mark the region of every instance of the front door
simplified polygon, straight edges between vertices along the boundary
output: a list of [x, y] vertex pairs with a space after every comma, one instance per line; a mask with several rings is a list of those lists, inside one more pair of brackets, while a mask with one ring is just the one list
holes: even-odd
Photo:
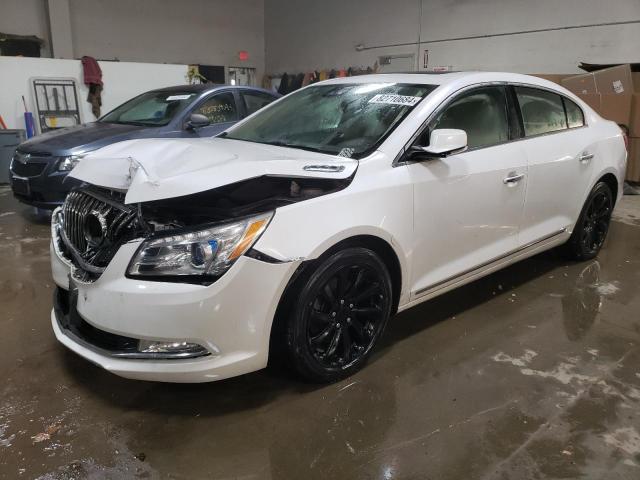
[[207, 126], [198, 128], [193, 131], [193, 135], [201, 137], [211, 137], [227, 129], [240, 119], [239, 110], [237, 107], [236, 100], [234, 93], [230, 91], [215, 93], [197, 105], [191, 113], [195, 113], [205, 115], [211, 123]]
[[428, 136], [433, 129], [452, 128], [466, 130], [468, 138], [468, 151], [446, 157], [413, 163], [407, 165], [414, 184], [414, 246], [412, 254], [412, 299], [418, 298], [515, 250], [518, 245], [518, 233], [523, 211], [527, 176], [527, 161], [520, 142], [508, 142], [520, 134], [514, 131], [512, 108], [507, 99], [506, 86], [486, 86], [464, 92], [455, 98], [439, 113], [416, 143], [423, 145], [428, 144]]

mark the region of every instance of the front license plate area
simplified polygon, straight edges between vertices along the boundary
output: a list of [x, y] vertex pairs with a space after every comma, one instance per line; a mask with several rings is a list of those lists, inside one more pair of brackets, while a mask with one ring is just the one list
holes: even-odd
[[12, 188], [15, 194], [26, 196], [30, 196], [30, 189], [29, 180], [25, 178], [19, 177], [12, 177]]

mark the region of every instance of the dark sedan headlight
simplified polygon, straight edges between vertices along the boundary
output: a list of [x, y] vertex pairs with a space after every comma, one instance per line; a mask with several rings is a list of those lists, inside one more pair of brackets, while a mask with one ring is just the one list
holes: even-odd
[[174, 276], [196, 276], [219, 277], [241, 256], [255, 243], [266, 228], [274, 213], [270, 212], [230, 223], [208, 227], [203, 229], [156, 238], [151, 238], [143, 243], [132, 260], [127, 271], [128, 275], [141, 277]]
[[85, 155], [72, 155], [70, 156], [61, 157], [58, 162], [57, 167], [57, 171], [71, 171]]

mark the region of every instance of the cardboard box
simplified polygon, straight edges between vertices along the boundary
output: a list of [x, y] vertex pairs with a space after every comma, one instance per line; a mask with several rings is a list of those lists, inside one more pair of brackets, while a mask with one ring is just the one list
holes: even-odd
[[572, 92], [576, 94], [580, 94], [584, 95], [591, 94], [597, 94], [595, 78], [591, 73], [586, 74], [578, 75], [562, 79], [560, 84]]
[[596, 93], [605, 94], [628, 95], [634, 92], [634, 86], [630, 64], [625, 64], [599, 70], [593, 72], [566, 78], [561, 81], [561, 85], [573, 92], [577, 94], [589, 94]]
[[595, 80], [598, 93], [607, 94], [629, 95], [634, 92], [631, 68], [628, 64], [626, 64], [597, 71], [593, 73]]
[[598, 112], [600, 111], [601, 101], [601, 95], [597, 93], [585, 94], [576, 93], [576, 95], [595, 111]]
[[[629, 126], [631, 121], [632, 95], [624, 95], [592, 93], [593, 94], [575, 94], [581, 99], [601, 116], [606, 119], [624, 125]], [[640, 122], [636, 125], [640, 130]], [[640, 106], [639, 108], [639, 116], [640, 114]]]
[[640, 182], [640, 138], [629, 138], [629, 153], [627, 161], [627, 167], [625, 179], [629, 181], [636, 182]]
[[632, 77], [633, 87], [634, 93], [640, 93], [640, 72], [632, 72], [631, 77]]
[[547, 80], [557, 84], [560, 85], [562, 80], [569, 77], [574, 76], [576, 75], [572, 74], [532, 74], [533, 76]]
[[630, 125], [632, 101], [633, 94], [601, 94], [600, 105], [600, 109], [596, 111], [604, 118], [626, 126]]
[[630, 137], [640, 137], [640, 94], [635, 94], [632, 96], [631, 109], [631, 113], [629, 126], [630, 132]]

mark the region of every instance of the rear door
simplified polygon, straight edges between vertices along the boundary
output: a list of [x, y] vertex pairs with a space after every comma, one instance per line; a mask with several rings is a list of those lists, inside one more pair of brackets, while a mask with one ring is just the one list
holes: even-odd
[[528, 180], [522, 226], [519, 239], [521, 245], [526, 245], [559, 233], [566, 228], [571, 229], [579, 213], [592, 172], [593, 158], [597, 153], [589, 138], [588, 128], [585, 128], [585, 117], [579, 106], [572, 101], [552, 91], [529, 87], [515, 86], [514, 92], [521, 115], [525, 139], [521, 143], [525, 151], [528, 163]]
[[443, 158], [421, 161], [407, 165], [414, 185], [414, 250], [412, 256], [412, 298], [418, 298], [431, 292], [498, 259], [517, 248], [519, 227], [523, 210], [527, 177], [526, 158], [519, 142], [513, 142], [520, 134], [512, 119], [517, 118], [508, 99], [506, 86], [493, 85], [475, 88], [457, 95], [435, 118], [415, 145], [427, 146], [430, 133], [435, 129], [452, 128], [465, 130], [468, 137], [468, 151]]

